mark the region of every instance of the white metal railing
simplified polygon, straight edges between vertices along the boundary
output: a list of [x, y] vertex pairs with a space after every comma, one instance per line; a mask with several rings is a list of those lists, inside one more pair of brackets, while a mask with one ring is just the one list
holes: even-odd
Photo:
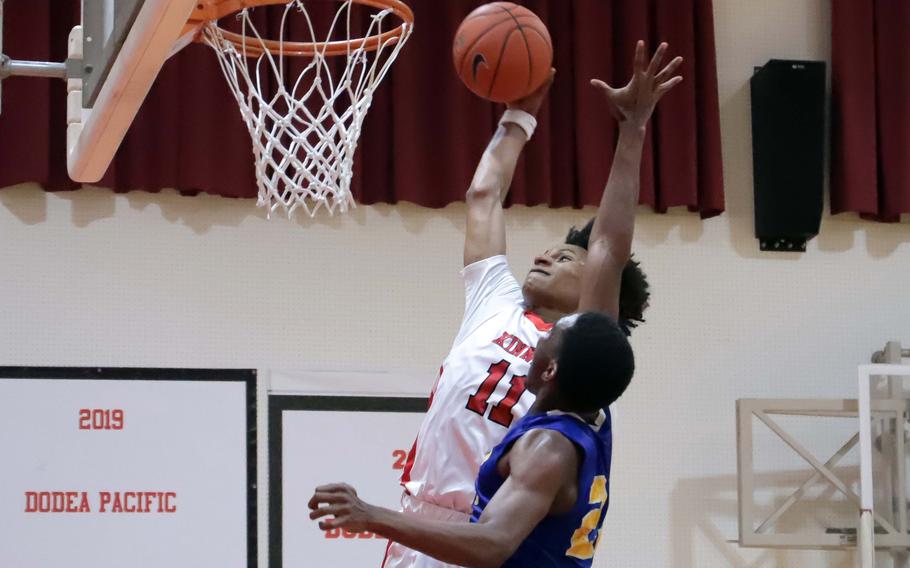
[[[875, 549], [890, 552], [893, 568], [910, 568], [910, 511], [908, 505], [906, 433], [910, 415], [910, 380], [910, 351], [894, 340], [871, 356], [872, 363], [858, 366], [857, 400], [821, 400], [742, 399], [737, 402], [740, 544], [745, 547], [842, 549], [857, 547], [857, 564], [863, 568], [875, 567]], [[752, 470], [752, 418], [756, 418], [815, 470], [766, 518], [758, 517], [753, 494], [756, 479]], [[849, 502], [853, 503], [859, 511], [855, 540], [849, 532], [828, 531], [824, 534], [773, 532], [774, 525], [807, 492], [807, 488], [825, 479]], [[772, 415], [832, 416], [855, 417], [859, 420], [857, 433], [847, 439], [835, 453], [826, 459], [819, 459], [780, 426]], [[859, 446], [860, 468], [859, 495], [834, 474], [834, 467], [855, 445]], [[876, 451], [881, 453], [886, 473], [879, 481], [881, 485], [876, 488], [873, 476], [873, 457]], [[874, 490], [879, 490], [878, 512]]]
[[[873, 388], [873, 379], [883, 377], [888, 379], [888, 398], [904, 403], [904, 411], [888, 430], [881, 432], [895, 439], [895, 459], [893, 459], [891, 508], [898, 534], [906, 536], [910, 527], [908, 520], [905, 429], [910, 403], [901, 383], [897, 378], [910, 378], [910, 365], [902, 364], [904, 358], [910, 358], [910, 349], [903, 349], [899, 342], [893, 341], [887, 343], [884, 349], [873, 354], [872, 364], [860, 366], [858, 370], [858, 385], [860, 449], [860, 480], [861, 506], [858, 533], [859, 563], [862, 568], [871, 568], [875, 566], [875, 548], [883, 545], [882, 539], [875, 534], [874, 485], [872, 454], [873, 438], [872, 428]], [[894, 568], [906, 568], [910, 559], [906, 548], [890, 547]]]

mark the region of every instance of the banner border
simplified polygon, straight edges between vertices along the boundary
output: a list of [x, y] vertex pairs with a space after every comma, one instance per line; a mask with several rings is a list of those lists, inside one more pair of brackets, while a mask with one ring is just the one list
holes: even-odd
[[84, 367], [68, 367], [0, 366], [0, 379], [14, 379], [29, 380], [33, 379], [56, 380], [130, 380], [163, 381], [245, 382], [246, 436], [247, 546], [247, 568], [256, 568], [258, 563], [257, 482], [257, 396], [256, 391], [257, 369], [200, 369], [178, 368]]
[[283, 568], [283, 554], [282, 451], [283, 415], [285, 411], [335, 411], [425, 413], [430, 399], [419, 397], [373, 396], [294, 395], [281, 394], [268, 396], [269, 512], [269, 568]]

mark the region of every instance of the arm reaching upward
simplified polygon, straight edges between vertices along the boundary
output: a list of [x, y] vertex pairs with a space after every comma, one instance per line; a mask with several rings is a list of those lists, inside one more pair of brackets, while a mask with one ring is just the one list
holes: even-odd
[[660, 66], [667, 49], [667, 43], [660, 44], [649, 65], [646, 61], [644, 42], [639, 41], [636, 47], [633, 78], [622, 88], [614, 88], [599, 80], [592, 80], [591, 84], [603, 92], [612, 114], [619, 122], [619, 137], [610, 174], [595, 217], [588, 245], [588, 254], [582, 277], [579, 311], [595, 310], [605, 312], [615, 318], [619, 316], [619, 293], [623, 269], [630, 257], [636, 209], [639, 197], [641, 160], [647, 124], [659, 99], [683, 79], [672, 74], [683, 61], [678, 56], [660, 71]]
[[[476, 169], [471, 185], [466, 194], [467, 212], [466, 234], [464, 249], [464, 266], [492, 256], [506, 253], [505, 225], [502, 204], [509, 190], [519, 156], [528, 139], [523, 129], [516, 124], [506, 123], [499, 126], [484, 153]], [[509, 104], [509, 108], [523, 111], [533, 116], [537, 113], [553, 81], [555, 70], [551, 70], [551, 75], [539, 89], [524, 99]]]

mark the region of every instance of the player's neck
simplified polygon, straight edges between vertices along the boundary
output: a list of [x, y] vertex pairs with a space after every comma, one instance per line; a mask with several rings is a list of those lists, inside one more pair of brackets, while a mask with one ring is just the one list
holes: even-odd
[[560, 410], [567, 405], [566, 404], [559, 395], [558, 393], [552, 392], [545, 393], [538, 393], [538, 395], [529, 411], [536, 414], [542, 414], [554, 410]]
[[542, 400], [539, 396], [529, 410], [529, 413], [534, 414], [543, 414], [555, 409], [556, 409], [555, 405], [547, 401]]
[[542, 318], [545, 322], [550, 323], [554, 323], [567, 314], [561, 311], [548, 308], [536, 307], [532, 310]]
[[561, 413], [574, 415], [586, 422], [594, 424], [600, 412], [592, 412], [571, 410], [571, 405], [561, 395], [558, 391], [549, 390], [545, 392], [539, 392], [537, 397], [529, 410], [530, 414], [544, 414], [553, 411], [557, 411]]
[[541, 401], [539, 397], [529, 410], [529, 414], [544, 414], [553, 411], [557, 411], [564, 414], [570, 414], [579, 418], [583, 421], [590, 424], [594, 424], [597, 420], [599, 412], [584, 412], [567, 410], [567, 405], [563, 402], [552, 400]]

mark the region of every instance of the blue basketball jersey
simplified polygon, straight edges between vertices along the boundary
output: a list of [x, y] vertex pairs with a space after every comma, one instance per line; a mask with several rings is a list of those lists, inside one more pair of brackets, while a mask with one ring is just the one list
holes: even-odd
[[578, 498], [573, 508], [565, 514], [545, 517], [522, 543], [510, 559], [503, 564], [501, 568], [591, 567], [595, 548], [607, 508], [612, 446], [611, 421], [609, 410], [601, 412], [596, 424], [590, 424], [575, 415], [554, 411], [544, 414], [528, 414], [513, 426], [499, 445], [495, 447], [480, 468], [476, 484], [476, 494], [471, 521], [476, 522], [489, 502], [505, 481], [497, 471], [497, 465], [501, 458], [521, 436], [534, 429], [556, 430], [570, 440], [580, 451], [580, 462]]

